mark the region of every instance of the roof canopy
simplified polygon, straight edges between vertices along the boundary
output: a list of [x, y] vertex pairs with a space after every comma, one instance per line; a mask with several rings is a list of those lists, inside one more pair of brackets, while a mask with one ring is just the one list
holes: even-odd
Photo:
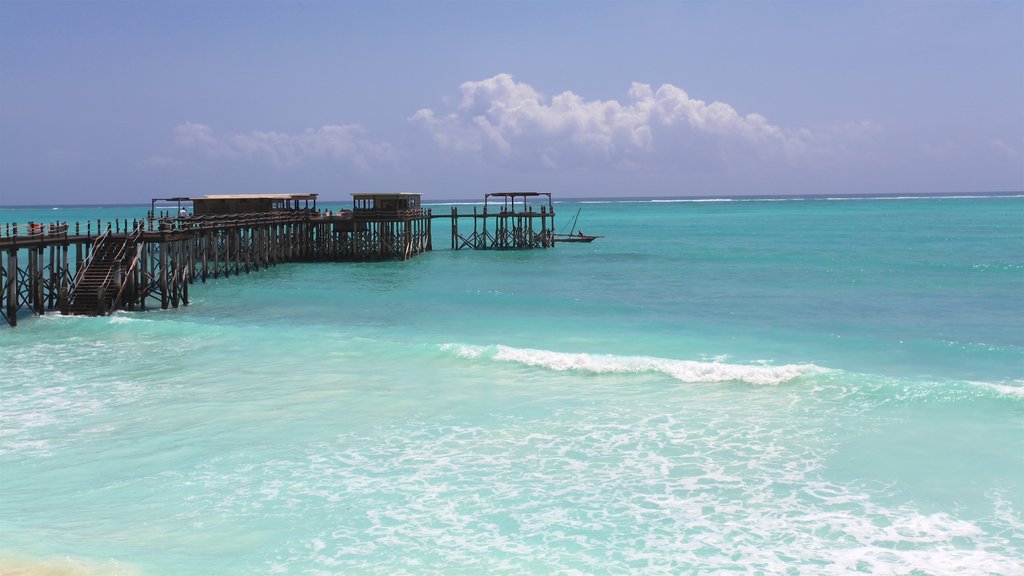
[[403, 197], [422, 196], [422, 193], [416, 193], [403, 192], [399, 193], [352, 193], [353, 198], [396, 198]]
[[546, 196], [550, 197], [552, 195], [549, 193], [533, 192], [502, 192], [498, 193], [489, 193], [484, 195], [487, 197], [525, 197]]
[[317, 198], [318, 194], [241, 194], [239, 195], [208, 195], [191, 198], [191, 200], [227, 200], [250, 199], [276, 199], [299, 200], [312, 200]]

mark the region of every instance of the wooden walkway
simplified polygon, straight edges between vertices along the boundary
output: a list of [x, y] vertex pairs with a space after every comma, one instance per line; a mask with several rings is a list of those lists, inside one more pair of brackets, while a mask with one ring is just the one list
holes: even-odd
[[61, 223], [21, 227], [9, 224], [0, 229], [0, 317], [15, 327], [19, 310], [27, 309], [38, 315], [58, 310], [66, 314], [105, 315], [118, 309], [135, 310], [157, 305], [164, 309], [188, 304], [190, 283], [246, 273], [286, 262], [404, 260], [431, 249], [431, 211], [418, 209], [401, 211], [319, 212], [302, 210], [238, 215], [67, 224]]

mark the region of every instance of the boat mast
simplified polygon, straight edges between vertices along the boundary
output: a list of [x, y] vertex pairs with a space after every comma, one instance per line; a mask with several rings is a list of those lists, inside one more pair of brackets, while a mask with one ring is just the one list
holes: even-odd
[[577, 212], [572, 222], [572, 226], [570, 231], [569, 234], [570, 236], [574, 233], [576, 224], [581, 211], [582, 207], [580, 207]]

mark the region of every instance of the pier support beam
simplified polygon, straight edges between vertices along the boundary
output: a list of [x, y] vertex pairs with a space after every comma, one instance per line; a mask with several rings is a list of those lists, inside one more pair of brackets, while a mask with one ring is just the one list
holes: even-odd
[[168, 242], [160, 242], [158, 247], [159, 253], [159, 283], [161, 295], [161, 309], [166, 310], [168, 307], [168, 294], [167, 290], [168, 286], [168, 256], [167, 254]]
[[9, 324], [13, 327], [17, 325], [17, 311], [19, 306], [18, 281], [18, 253], [17, 249], [12, 249], [8, 253], [7, 298], [7, 319]]

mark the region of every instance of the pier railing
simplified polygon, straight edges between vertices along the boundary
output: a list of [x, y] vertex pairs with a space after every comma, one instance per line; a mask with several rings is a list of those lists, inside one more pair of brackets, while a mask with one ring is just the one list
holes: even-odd
[[[136, 250], [135, 255], [127, 268], [123, 273], [119, 289], [110, 305], [110, 310], [115, 310], [120, 308], [124, 299], [126, 289], [134, 290], [135, 288], [133, 280], [143, 253], [141, 250]], [[129, 308], [134, 309], [134, 305]]]
[[[141, 219], [121, 219], [80, 221], [72, 223], [60, 222], [45, 224], [30, 222], [7, 223], [0, 227], [0, 249], [15, 247], [44, 242], [62, 241], [73, 238], [95, 239], [106, 234], [127, 234], [139, 230], [146, 232], [166, 232], [180, 230], [212, 229], [256, 224], [306, 221], [323, 218], [321, 214], [305, 210], [283, 212], [179, 217], [157, 217]], [[336, 213], [328, 218], [336, 219], [345, 217]]]
[[8, 223], [0, 228], [0, 239], [18, 237], [29, 240], [35, 239], [35, 240], [55, 238], [63, 238], [67, 236], [69, 227], [68, 222], [59, 222], [44, 224], [32, 222], [24, 223]]
[[424, 218], [428, 216], [430, 210], [424, 209], [410, 209], [396, 210], [374, 209], [358, 209], [351, 212], [352, 216], [356, 219], [365, 220], [372, 220], [389, 219], [404, 220], [420, 218]]

